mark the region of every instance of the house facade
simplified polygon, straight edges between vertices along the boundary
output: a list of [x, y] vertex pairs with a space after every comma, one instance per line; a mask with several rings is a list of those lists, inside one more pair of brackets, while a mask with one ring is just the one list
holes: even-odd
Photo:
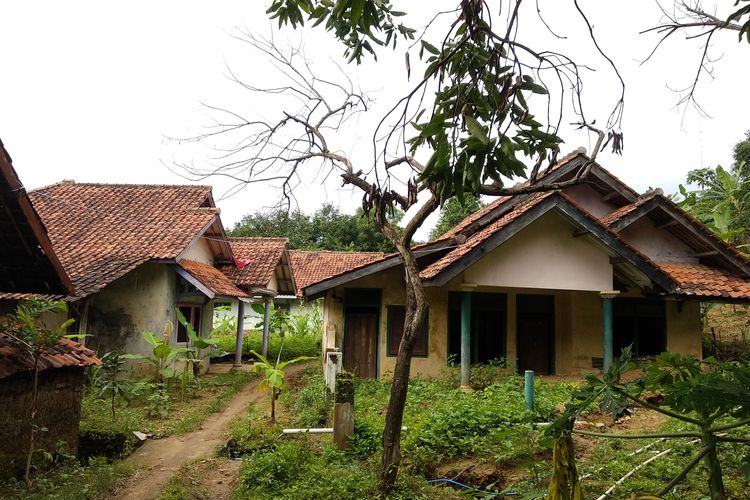
[[76, 330], [91, 335], [86, 340], [86, 345], [101, 354], [112, 351], [150, 354], [151, 348], [141, 335], [146, 330], [160, 336], [168, 323], [172, 330], [171, 343], [189, 345], [187, 331], [177, 320], [176, 309], [180, 310], [201, 336], [208, 335], [212, 327], [214, 301], [229, 298], [245, 299], [247, 295], [233, 284], [215, 265], [231, 265], [233, 258], [209, 186], [179, 186], [76, 183], [72, 181], [63, 182], [32, 191], [29, 195], [47, 230], [55, 252], [72, 282], [75, 291], [69, 300], [71, 312], [77, 321]]
[[[700, 301], [750, 302], [750, 268], [745, 258], [656, 190], [640, 195], [596, 163], [584, 182], [568, 189], [497, 199], [433, 242], [415, 248], [429, 305], [428, 319], [416, 343], [411, 367], [414, 375], [439, 376], [451, 361], [466, 366], [502, 358], [513, 371], [533, 370], [542, 374], [578, 375], [608, 365], [621, 348], [632, 345], [635, 356], [645, 358], [667, 350], [701, 357]], [[346, 368], [368, 378], [392, 373], [403, 328], [405, 297], [402, 266], [398, 255], [390, 255], [304, 287], [305, 298], [324, 297], [324, 348], [341, 348]], [[589, 159], [578, 151], [548, 170], [537, 182], [542, 184], [571, 179]]]

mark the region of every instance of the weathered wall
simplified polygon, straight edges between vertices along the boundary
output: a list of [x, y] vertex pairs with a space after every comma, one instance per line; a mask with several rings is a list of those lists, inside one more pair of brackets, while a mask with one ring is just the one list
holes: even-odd
[[214, 254], [209, 243], [206, 239], [200, 238], [194, 242], [181, 254], [180, 259], [186, 259], [206, 263], [212, 265], [214, 264]]
[[93, 335], [86, 343], [100, 354], [115, 350], [130, 353], [150, 354], [150, 346], [142, 337], [142, 331], [151, 331], [159, 337], [162, 333], [166, 322], [175, 322], [175, 273], [167, 264], [145, 263], [92, 296], [89, 311], [89, 333]]
[[[56, 451], [61, 444], [64, 451], [74, 455], [77, 451], [81, 403], [84, 379], [83, 368], [78, 367], [43, 370], [39, 375], [36, 425], [47, 428], [47, 432], [37, 432], [35, 439], [35, 448], [39, 450]], [[0, 460], [0, 478], [21, 474], [25, 465], [26, 453], [30, 430], [29, 410], [30, 410], [33, 381], [32, 372], [23, 372], [0, 380]]]
[[693, 256], [695, 251], [667, 231], [657, 228], [653, 221], [647, 217], [643, 217], [620, 232], [620, 236], [628, 243], [632, 245], [653, 260], [657, 261], [698, 263], [698, 259]]
[[475, 283], [481, 286], [561, 290], [583, 290], [596, 291], [612, 289], [612, 267], [607, 254], [587, 239], [573, 236], [574, 226], [558, 213], [548, 213], [488, 254], [465, 271], [464, 275], [466, 283]]
[[702, 359], [702, 345], [701, 341], [702, 325], [700, 314], [700, 303], [691, 301], [687, 302], [671, 301], [666, 301], [667, 333], [667, 350], [684, 354], [689, 354]]
[[564, 190], [564, 193], [569, 196], [578, 204], [594, 216], [600, 218], [605, 215], [614, 211], [617, 207], [609, 203], [602, 201], [602, 195], [590, 186], [585, 184], [578, 184]]

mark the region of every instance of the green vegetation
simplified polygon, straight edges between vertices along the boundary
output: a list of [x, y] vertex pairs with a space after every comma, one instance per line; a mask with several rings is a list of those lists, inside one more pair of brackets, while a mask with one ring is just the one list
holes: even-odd
[[106, 498], [118, 481], [134, 472], [133, 466], [125, 462], [108, 463], [106, 459], [101, 458], [91, 460], [87, 466], [80, 465], [74, 457], [63, 457], [58, 459], [51, 469], [43, 474], [39, 474], [33, 477], [34, 484], [30, 492], [21, 482], [11, 481], [0, 484], [3, 498], [11, 499], [46, 500], [50, 499], [63, 500], [73, 500]]
[[[289, 237], [289, 248], [305, 250], [332, 250], [393, 252], [395, 247], [381, 234], [372, 218], [365, 215], [360, 207], [354, 214], [345, 214], [329, 203], [325, 203], [312, 215], [304, 214], [298, 210], [290, 211], [283, 208], [268, 212], [258, 212], [244, 216], [229, 233], [233, 236]], [[396, 225], [403, 216], [403, 212], [396, 210], [391, 218]]]
[[283, 343], [274, 365], [263, 355], [255, 351], [250, 351], [257, 360], [252, 367], [253, 372], [261, 373], [264, 378], [258, 386], [259, 392], [270, 388], [271, 414], [270, 418], [271, 422], [275, 422], [276, 417], [275, 408], [275, 403], [278, 396], [285, 388], [285, 375], [284, 368], [289, 365], [302, 361], [315, 358], [306, 356], [302, 356], [285, 361], [281, 361], [281, 355], [283, 351]]
[[429, 240], [431, 241], [436, 239], [446, 232], [452, 229], [464, 219], [484, 206], [480, 196], [472, 194], [466, 194], [463, 205], [457, 198], [449, 198], [440, 209], [440, 215], [438, 221], [429, 234]]
[[[157, 387], [147, 379], [133, 383], [128, 399], [119, 397], [116, 418], [112, 418], [110, 409], [96, 392], [90, 391], [83, 397], [81, 427], [82, 432], [104, 432], [129, 434], [138, 431], [160, 437], [188, 432], [197, 428], [211, 414], [219, 411], [226, 407], [232, 396], [238, 392], [253, 378], [252, 374], [240, 371], [205, 375], [199, 379], [193, 379], [188, 390], [188, 396], [183, 402], [178, 398], [172, 398], [168, 395], [178, 392], [178, 386], [171, 389]], [[167, 407], [170, 418], [163, 418], [163, 407]]]
[[[404, 420], [407, 429], [403, 435], [404, 467], [392, 494], [393, 498], [457, 498], [456, 492], [450, 487], [427, 484], [427, 480], [435, 478], [439, 467], [447, 463], [468, 459], [475, 463], [506, 461], [522, 468], [537, 469], [529, 487], [533, 489], [547, 466], [537, 463], [541, 455], [549, 454], [551, 440], [541, 440], [532, 422], [549, 420], [556, 414], [555, 408], [570, 398], [574, 384], [537, 381], [537, 411], [525, 411], [522, 378], [507, 374], [497, 383], [470, 394], [463, 393], [452, 381], [431, 379], [411, 381]], [[355, 431], [349, 450], [342, 452], [330, 446], [330, 436], [287, 436], [279, 439], [281, 425], [269, 428], [256, 411], [235, 425], [232, 435], [232, 454], [246, 456], [241, 475], [239, 496], [255, 498], [324, 498], [334, 496], [341, 498], [374, 497], [378, 495], [378, 468], [385, 414], [384, 409], [390, 394], [389, 381], [359, 380], [354, 386]], [[281, 419], [286, 427], [309, 427], [323, 425], [330, 416], [324, 404], [325, 386], [318, 366], [306, 370], [280, 398], [283, 408]], [[489, 482], [474, 486], [498, 488]]]

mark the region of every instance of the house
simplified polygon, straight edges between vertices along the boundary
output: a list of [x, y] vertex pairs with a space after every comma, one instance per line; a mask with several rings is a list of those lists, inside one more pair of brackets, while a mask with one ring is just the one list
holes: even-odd
[[134, 185], [124, 184], [93, 184], [65, 181], [29, 192], [29, 196], [47, 229], [54, 250], [73, 285], [72, 315], [78, 320], [77, 330], [92, 335], [85, 343], [99, 353], [114, 351], [149, 354], [152, 347], [141, 337], [144, 330], [161, 334], [167, 322], [174, 326], [173, 343], [187, 345], [189, 341], [186, 329], [176, 321], [176, 309], [180, 310], [200, 335], [207, 335], [212, 327], [214, 301], [229, 298], [247, 299], [247, 294], [234, 285], [215, 265], [232, 265], [233, 258], [210, 188], [206, 186]]
[[[0, 318], [11, 312], [19, 301], [33, 295], [54, 299], [63, 299], [73, 294], [73, 286], [54, 252], [46, 231], [12, 165], [11, 158], [0, 140], [0, 250]], [[42, 354], [37, 367], [38, 377], [35, 425], [46, 430], [35, 434], [35, 448], [50, 451], [62, 449], [74, 455], [78, 447], [78, 433], [85, 367], [101, 363], [92, 351], [71, 340], [63, 339]], [[28, 440], [31, 429], [29, 422], [30, 408], [33, 391], [33, 362], [19, 345], [16, 339], [0, 328], [0, 420], [4, 423], [0, 429], [0, 461], [3, 465], [0, 477], [7, 477], [19, 474], [24, 470]], [[50, 313], [41, 319], [53, 329], [66, 319]]]
[[[279, 306], [287, 309], [296, 302], [294, 278], [290, 262], [287, 238], [271, 237], [229, 237], [227, 239], [236, 263], [219, 268], [228, 276], [228, 278], [257, 302]], [[257, 313], [251, 308], [243, 308], [244, 327], [251, 326], [263, 321], [263, 315]], [[219, 304], [229, 308], [216, 316], [226, 316], [237, 317], [239, 304], [238, 300], [229, 300]]]
[[[503, 358], [512, 370], [572, 375], [609, 365], [621, 348], [632, 344], [635, 356], [648, 357], [667, 350], [701, 357], [700, 302], [750, 302], [749, 261], [657, 190], [640, 195], [595, 162], [585, 182], [562, 190], [500, 198], [476, 212], [436, 240], [415, 248], [429, 304], [428, 319], [413, 351], [412, 374], [439, 376], [450, 360], [462, 360], [463, 371], [468, 372], [468, 365]], [[403, 328], [404, 308], [403, 266], [395, 253], [303, 287], [306, 299], [325, 298], [324, 347], [342, 348], [345, 368], [369, 378], [392, 372]], [[537, 183], [548, 184], [573, 178], [589, 159], [578, 150], [544, 172]]]

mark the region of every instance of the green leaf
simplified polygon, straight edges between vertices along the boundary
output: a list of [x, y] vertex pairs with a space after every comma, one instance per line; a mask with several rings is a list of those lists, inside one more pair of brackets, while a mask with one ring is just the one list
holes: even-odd
[[439, 55], [441, 53], [440, 52], [435, 46], [424, 40], [421, 41], [421, 46], [426, 50], [431, 53], [435, 55]]
[[362, 15], [363, 10], [365, 5], [365, 0], [353, 0], [350, 12], [350, 24], [352, 27], [356, 27]]
[[465, 120], [469, 131], [471, 135], [477, 139], [485, 145], [489, 144], [489, 139], [486, 132], [485, 128], [473, 117], [469, 115], [464, 115]]
[[153, 348], [153, 353], [156, 358], [162, 359], [166, 359], [170, 354], [171, 350], [171, 346], [162, 343]]
[[153, 347], [157, 347], [158, 345], [163, 343], [163, 340], [157, 338], [152, 332], [148, 331], [144, 331], [142, 335], [145, 340]]

